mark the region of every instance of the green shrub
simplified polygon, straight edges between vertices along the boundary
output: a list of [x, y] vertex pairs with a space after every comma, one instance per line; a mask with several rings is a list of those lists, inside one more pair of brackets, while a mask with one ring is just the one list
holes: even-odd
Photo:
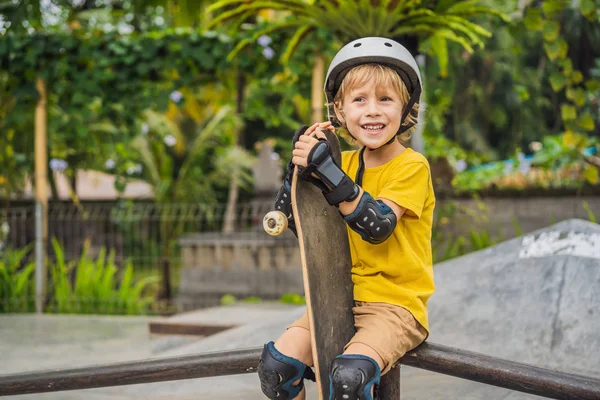
[[47, 311], [59, 313], [100, 314], [147, 314], [153, 301], [153, 289], [161, 279], [157, 276], [151, 276], [143, 278], [137, 282], [133, 282], [133, 266], [128, 260], [121, 271], [114, 261], [114, 249], [106, 257], [106, 249], [102, 247], [96, 260], [88, 256], [89, 243], [85, 243], [81, 258], [77, 261], [66, 262], [63, 251], [57, 240], [53, 239], [52, 244], [56, 258], [55, 262], [50, 265], [50, 273], [52, 280], [52, 298]]
[[35, 296], [34, 279], [35, 261], [25, 262], [32, 246], [29, 245], [24, 248], [19, 250], [6, 249], [0, 253], [0, 313], [21, 312], [30, 312], [35, 310]]
[[235, 304], [237, 302], [237, 298], [236, 300], [235, 296], [228, 294], [222, 296], [220, 301], [221, 305], [226, 306]]
[[281, 300], [280, 298], [281, 303], [288, 304], [301, 305], [305, 305], [306, 303], [305, 297], [299, 294], [293, 293], [290, 293], [282, 295]]

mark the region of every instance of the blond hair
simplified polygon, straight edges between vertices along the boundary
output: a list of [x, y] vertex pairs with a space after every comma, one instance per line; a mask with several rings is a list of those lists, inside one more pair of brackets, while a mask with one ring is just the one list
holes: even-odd
[[[382, 87], [391, 87], [399, 96], [400, 102], [405, 106], [409, 102], [410, 94], [405, 84], [396, 71], [384, 65], [372, 63], [373, 64], [363, 64], [353, 68], [346, 74], [336, 94], [332, 104], [328, 104], [328, 106], [334, 106], [338, 113], [343, 114], [343, 98], [347, 92], [356, 88], [369, 84], [377, 88]], [[409, 141], [418, 121], [418, 116], [419, 104], [415, 104], [403, 122], [402, 126], [412, 125], [412, 127], [398, 135], [398, 141], [403, 142]], [[355, 145], [357, 142], [349, 133], [345, 125], [342, 122], [342, 127], [338, 128], [338, 132], [343, 139], [351, 145]]]

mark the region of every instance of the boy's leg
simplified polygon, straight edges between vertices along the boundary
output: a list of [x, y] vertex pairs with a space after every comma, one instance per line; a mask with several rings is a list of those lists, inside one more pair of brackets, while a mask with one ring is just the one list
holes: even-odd
[[[312, 356], [310, 334], [306, 312], [302, 317], [290, 325], [275, 343], [270, 343], [265, 346], [259, 367], [259, 377], [263, 391], [268, 396], [275, 396], [279, 399], [285, 400], [280, 396], [298, 391], [298, 384], [302, 387], [296, 397], [286, 397], [301, 400], [305, 400], [305, 391], [303, 383], [304, 377], [311, 376]], [[293, 382], [286, 382], [292, 378]], [[296, 379], [290, 377], [298, 377]]]
[[275, 347], [282, 353], [286, 355], [297, 359], [309, 366], [313, 366], [313, 360], [311, 346], [310, 330], [294, 326], [287, 329], [274, 343]]
[[[401, 307], [382, 303], [367, 303], [357, 302], [357, 306], [353, 308], [357, 333], [346, 346], [343, 355], [338, 357], [332, 365], [333, 394], [332, 399], [361, 399], [369, 400], [373, 399], [374, 386], [379, 384], [380, 376], [388, 372], [397, 360], [410, 350], [422, 343], [427, 337], [428, 333], [414, 318], [408, 311]], [[350, 385], [341, 381], [362, 382], [362, 384]]]

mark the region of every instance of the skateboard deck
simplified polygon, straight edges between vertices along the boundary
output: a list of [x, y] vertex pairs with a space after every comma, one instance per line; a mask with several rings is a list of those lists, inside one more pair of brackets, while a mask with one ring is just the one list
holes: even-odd
[[[329, 205], [320, 190], [309, 182], [299, 179], [295, 171], [291, 191], [293, 212], [298, 236], [304, 281], [305, 294], [310, 325], [312, 349], [319, 399], [329, 399], [329, 368], [335, 357], [342, 353], [345, 345], [355, 334], [354, 321], [352, 310], [354, 305], [351, 275], [351, 259], [346, 225], [337, 207]], [[325, 133], [336, 163], [341, 166], [341, 156], [340, 145], [336, 135], [327, 130]]]
[[[317, 388], [320, 400], [328, 400], [330, 395], [329, 369], [336, 356], [343, 353], [344, 346], [355, 335], [354, 320], [352, 309], [354, 305], [351, 275], [351, 258], [346, 224], [337, 207], [329, 205], [320, 190], [309, 182], [299, 179], [297, 166], [294, 172], [291, 188], [292, 206], [299, 244], [305, 295], [310, 326], [312, 350]], [[385, 376], [379, 391], [381, 399], [399, 399], [399, 389], [400, 381], [399, 370], [397, 366]], [[287, 226], [287, 220], [281, 213], [278, 219], [269, 212], [263, 221], [265, 229], [270, 234], [281, 233]], [[324, 132], [331, 147], [333, 158], [341, 167], [341, 153], [339, 140], [335, 134], [327, 130]]]

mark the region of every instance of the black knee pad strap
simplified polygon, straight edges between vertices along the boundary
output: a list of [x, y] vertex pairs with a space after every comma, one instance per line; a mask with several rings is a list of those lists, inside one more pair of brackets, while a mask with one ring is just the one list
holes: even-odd
[[348, 354], [338, 356], [332, 363], [330, 373], [330, 400], [374, 400], [371, 391], [374, 385], [378, 385], [380, 381], [380, 376], [381, 372], [378, 363], [370, 357], [361, 355]]
[[[276, 349], [273, 342], [268, 342], [264, 347], [258, 369], [258, 373], [263, 393], [270, 399], [286, 400], [296, 398], [303, 387], [303, 377], [315, 381], [315, 375], [311, 368], [300, 361], [291, 357], [285, 356]], [[298, 385], [294, 386], [294, 382], [301, 379]]]

